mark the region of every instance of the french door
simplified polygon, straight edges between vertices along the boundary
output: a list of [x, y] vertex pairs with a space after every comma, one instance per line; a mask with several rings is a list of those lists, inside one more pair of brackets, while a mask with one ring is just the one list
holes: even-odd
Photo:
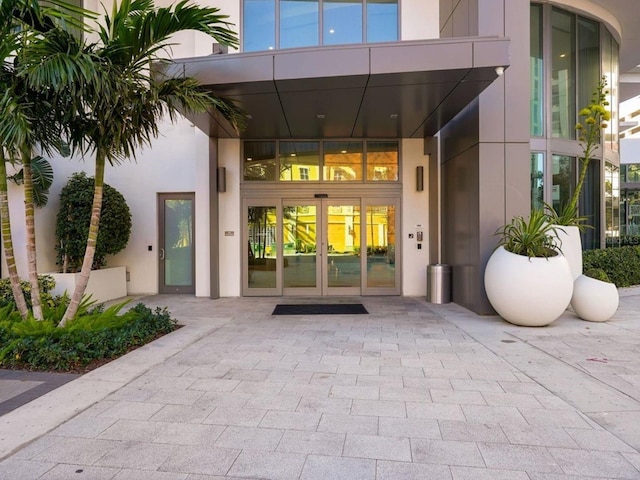
[[243, 265], [243, 295], [301, 295], [310, 296], [333, 295], [396, 295], [400, 293], [400, 273], [395, 259], [399, 254], [396, 232], [399, 228], [399, 198], [329, 198], [315, 199], [279, 198], [267, 201], [252, 199], [245, 201], [244, 209], [246, 250]]

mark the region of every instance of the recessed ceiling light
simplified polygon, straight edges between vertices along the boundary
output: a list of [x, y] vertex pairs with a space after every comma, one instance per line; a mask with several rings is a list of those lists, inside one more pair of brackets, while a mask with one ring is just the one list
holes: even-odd
[[341, 152], [342, 154], [346, 154], [347, 152], [347, 150], [342, 150]]
[[334, 29], [330, 29], [329, 32], [331, 34], [335, 33], [335, 30]]
[[565, 58], [566, 56], [566, 54], [560, 54], [560, 58]]
[[395, 114], [391, 114], [390, 113], [389, 118], [393, 119], [397, 119], [398, 118], [398, 114], [393, 113]]
[[251, 158], [253, 157], [249, 157], [245, 160], [250, 161], [254, 160]]
[[296, 153], [291, 153], [290, 156], [292, 157], [296, 157]]
[[325, 117], [325, 115], [323, 114], [320, 114], [316, 115], [316, 118], [319, 119], [324, 119]]
[[251, 119], [253, 118], [252, 115], [248, 114], [247, 116], [246, 114], [246, 118], [250, 120]]
[[275, 48], [273, 46], [269, 46], [268, 49], [268, 50], [272, 50]]

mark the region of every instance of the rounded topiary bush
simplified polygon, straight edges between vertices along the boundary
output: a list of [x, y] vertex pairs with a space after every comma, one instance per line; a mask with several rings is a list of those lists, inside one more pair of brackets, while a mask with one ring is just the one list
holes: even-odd
[[[61, 203], [56, 222], [56, 239], [57, 263], [62, 266], [63, 272], [72, 272], [80, 270], [84, 257], [89, 230], [94, 190], [94, 179], [83, 172], [73, 174], [61, 192], [60, 199]], [[105, 266], [106, 256], [116, 254], [125, 248], [129, 240], [131, 231], [131, 214], [128, 206], [123, 196], [115, 189], [105, 183], [103, 193], [103, 201], [95, 255], [92, 269], [98, 269]]]

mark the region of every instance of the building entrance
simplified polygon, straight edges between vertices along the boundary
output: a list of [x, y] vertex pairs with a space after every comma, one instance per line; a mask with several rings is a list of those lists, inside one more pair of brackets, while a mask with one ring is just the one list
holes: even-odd
[[344, 198], [316, 198], [310, 199], [280, 198], [267, 200], [247, 199], [244, 203], [245, 235], [243, 240], [246, 246], [243, 265], [243, 295], [306, 295], [311, 296], [334, 295], [400, 295], [399, 252], [396, 232], [400, 231], [399, 198]]

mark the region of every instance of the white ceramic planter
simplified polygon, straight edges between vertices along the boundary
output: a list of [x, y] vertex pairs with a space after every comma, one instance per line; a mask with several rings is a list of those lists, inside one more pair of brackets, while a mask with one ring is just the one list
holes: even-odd
[[574, 280], [582, 274], [583, 270], [581, 237], [579, 229], [575, 226], [565, 226], [553, 225], [556, 229], [555, 242], [561, 249], [563, 255], [567, 260]]
[[[91, 271], [89, 280], [85, 294], [87, 295], [92, 294], [92, 299], [99, 302], [103, 302], [127, 296], [126, 266], [120, 266]], [[55, 279], [56, 285], [52, 292], [55, 295], [62, 295], [66, 290], [69, 295], [73, 294], [80, 273], [51, 273], [50, 275]]]
[[489, 259], [485, 272], [485, 288], [489, 301], [500, 316], [510, 323], [522, 326], [542, 326], [550, 324], [562, 314], [571, 300], [573, 288], [573, 280], [567, 260], [563, 255], [546, 258], [530, 258], [508, 252], [502, 247], [498, 247]]
[[609, 320], [615, 313], [619, 304], [619, 296], [617, 287], [614, 284], [602, 281], [582, 275], [581, 275], [574, 281], [574, 289], [571, 303], [575, 312], [581, 319], [596, 322], [601, 322]]

